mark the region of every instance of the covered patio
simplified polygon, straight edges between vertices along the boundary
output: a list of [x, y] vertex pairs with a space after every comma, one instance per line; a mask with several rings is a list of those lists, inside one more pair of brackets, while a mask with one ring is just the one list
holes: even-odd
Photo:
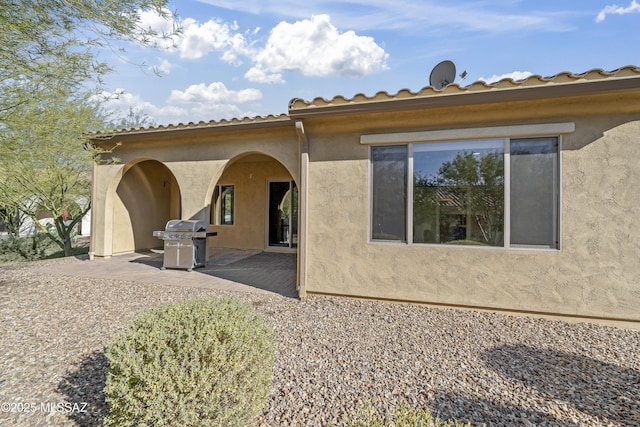
[[214, 251], [206, 266], [195, 269], [191, 272], [178, 269], [161, 270], [163, 262], [163, 254], [161, 250], [144, 251], [89, 261], [59, 264], [36, 267], [35, 271], [51, 274], [78, 277], [98, 278], [196, 288], [216, 289], [237, 292], [272, 293], [294, 298], [298, 296], [296, 289], [296, 253], [274, 253], [248, 250], [226, 249], [219, 249]]

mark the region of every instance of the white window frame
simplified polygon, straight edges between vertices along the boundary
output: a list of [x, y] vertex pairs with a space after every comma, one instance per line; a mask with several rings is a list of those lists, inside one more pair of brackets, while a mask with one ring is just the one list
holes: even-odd
[[[367, 239], [369, 244], [384, 244], [422, 246], [445, 246], [454, 247], [453, 245], [413, 242], [413, 143], [438, 142], [484, 139], [502, 139], [504, 143], [504, 219], [503, 230], [504, 242], [503, 246], [455, 246], [460, 247], [483, 249], [528, 249], [558, 251], [562, 249], [562, 217], [560, 209], [562, 205], [562, 135], [575, 132], [575, 123], [571, 122], [559, 123], [459, 129], [449, 130], [366, 135], [360, 136], [360, 143], [369, 146], [369, 207], [367, 231], [368, 235]], [[530, 245], [511, 245], [510, 240], [511, 217], [510, 212], [510, 160], [510, 145], [511, 140], [541, 137], [557, 137], [558, 144], [556, 172], [554, 177], [557, 194], [556, 204], [554, 208], [556, 241], [556, 247]], [[407, 145], [407, 195], [405, 240], [378, 240], [372, 238], [373, 190], [372, 146]]]

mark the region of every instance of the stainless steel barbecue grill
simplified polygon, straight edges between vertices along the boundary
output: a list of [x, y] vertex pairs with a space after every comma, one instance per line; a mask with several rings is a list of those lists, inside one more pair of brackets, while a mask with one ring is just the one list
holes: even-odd
[[193, 220], [171, 220], [167, 222], [164, 231], [154, 231], [153, 236], [164, 240], [164, 256], [162, 269], [171, 268], [186, 269], [190, 272], [194, 268], [204, 266], [208, 258], [207, 237], [217, 235], [217, 233], [207, 231], [208, 225], [205, 221]]

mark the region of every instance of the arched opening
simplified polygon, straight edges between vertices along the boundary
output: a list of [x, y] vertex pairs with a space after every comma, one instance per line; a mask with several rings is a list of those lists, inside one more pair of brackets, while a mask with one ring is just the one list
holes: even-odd
[[172, 172], [163, 163], [153, 160], [144, 160], [127, 167], [116, 189], [113, 207], [113, 254], [141, 251], [162, 247], [162, 241], [153, 236], [153, 230], [163, 230], [167, 221], [171, 219], [180, 218], [180, 192], [178, 184]]
[[294, 252], [297, 245], [297, 187], [291, 174], [283, 164], [273, 157], [262, 153], [252, 152], [236, 157], [229, 162], [214, 186], [210, 203], [211, 208], [210, 223], [218, 234], [211, 242], [214, 248], [225, 248], [263, 250], [285, 250]]

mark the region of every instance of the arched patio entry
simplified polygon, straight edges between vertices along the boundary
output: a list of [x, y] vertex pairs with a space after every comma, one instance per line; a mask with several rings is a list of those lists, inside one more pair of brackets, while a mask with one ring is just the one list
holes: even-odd
[[298, 239], [298, 188], [290, 171], [278, 160], [264, 153], [250, 152], [231, 159], [216, 182], [212, 182], [210, 207], [210, 223], [218, 235], [210, 243], [211, 248], [233, 248], [296, 253]]
[[178, 184], [174, 175], [165, 165], [158, 161], [145, 159], [132, 162], [124, 166], [122, 175], [113, 193], [113, 254], [141, 251], [162, 246], [162, 241], [153, 236], [153, 230], [163, 230], [169, 218], [180, 218], [180, 192]]

